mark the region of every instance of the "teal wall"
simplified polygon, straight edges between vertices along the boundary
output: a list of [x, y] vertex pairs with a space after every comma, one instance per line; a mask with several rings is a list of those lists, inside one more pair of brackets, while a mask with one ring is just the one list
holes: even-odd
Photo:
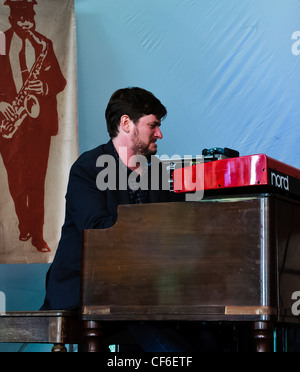
[[[6, 311], [23, 311], [38, 310], [42, 303], [45, 291], [45, 276], [48, 269], [49, 265], [45, 264], [29, 264], [11, 265], [5, 264], [7, 265], [0, 265], [0, 291], [4, 292], [6, 296]], [[51, 347], [47, 345], [29, 345], [24, 349], [27, 351], [47, 351], [51, 350]], [[0, 344], [0, 351], [17, 351], [24, 345], [20, 344], [14, 344], [8, 345]]]
[[[75, 0], [77, 25], [79, 106], [79, 137], [81, 153], [108, 140], [104, 120], [104, 112], [108, 99], [117, 88], [129, 86], [141, 86], [155, 93], [168, 108], [169, 114], [162, 127], [164, 138], [159, 147], [159, 154], [198, 155], [205, 147], [230, 147], [240, 151], [242, 155], [264, 153], [277, 159], [300, 168], [299, 144], [300, 106], [300, 51], [299, 36], [295, 31], [300, 30], [300, 0], [100, 0]], [[42, 303], [44, 295], [44, 279], [49, 265], [43, 264], [22, 265], [0, 265], [0, 291], [5, 292], [7, 299], [7, 310], [37, 310]], [[0, 350], [17, 350], [21, 345], [0, 345]], [[42, 350], [34, 345], [25, 350]]]

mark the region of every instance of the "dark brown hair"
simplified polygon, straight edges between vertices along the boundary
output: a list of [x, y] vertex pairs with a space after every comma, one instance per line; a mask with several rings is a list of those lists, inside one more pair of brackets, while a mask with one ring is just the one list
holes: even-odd
[[108, 132], [111, 138], [113, 138], [117, 136], [119, 130], [120, 120], [123, 115], [128, 115], [133, 122], [137, 123], [140, 118], [146, 115], [155, 115], [160, 120], [166, 116], [167, 110], [157, 98], [150, 92], [141, 88], [131, 87], [130, 88], [120, 89], [113, 94], [107, 106], [105, 114]]

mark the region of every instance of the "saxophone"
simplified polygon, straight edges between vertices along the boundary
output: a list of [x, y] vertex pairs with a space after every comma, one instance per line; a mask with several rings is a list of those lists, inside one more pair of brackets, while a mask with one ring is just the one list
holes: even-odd
[[38, 100], [36, 96], [28, 93], [28, 87], [30, 82], [37, 81], [39, 77], [44, 61], [48, 53], [49, 47], [48, 43], [44, 40], [35, 35], [32, 31], [28, 30], [26, 31], [29, 36], [35, 43], [40, 45], [42, 48], [41, 52], [37, 58], [31, 69], [28, 77], [24, 83], [21, 89], [14, 100], [12, 106], [15, 112], [16, 116], [15, 120], [0, 119], [0, 133], [3, 137], [7, 139], [11, 139], [15, 134], [23, 122], [26, 117], [28, 116], [34, 119], [38, 117], [40, 113], [40, 105]]

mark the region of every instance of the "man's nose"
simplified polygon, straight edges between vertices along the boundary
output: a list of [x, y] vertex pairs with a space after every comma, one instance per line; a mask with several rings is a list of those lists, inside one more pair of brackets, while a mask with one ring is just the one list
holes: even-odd
[[163, 137], [162, 132], [160, 128], [157, 128], [155, 133], [155, 137], [159, 139], [162, 139]]

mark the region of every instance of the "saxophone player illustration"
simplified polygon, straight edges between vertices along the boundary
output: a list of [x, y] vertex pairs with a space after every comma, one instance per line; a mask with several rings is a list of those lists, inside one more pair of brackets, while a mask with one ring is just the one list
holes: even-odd
[[10, 193], [13, 199], [15, 208], [19, 223], [19, 238], [22, 242], [31, 240], [32, 245], [40, 252], [51, 252], [43, 234], [45, 209], [44, 211], [45, 181], [50, 149], [51, 137], [58, 134], [57, 94], [64, 90], [66, 82], [54, 52], [52, 42], [36, 31], [35, 14], [34, 8], [37, 4], [37, 0], [6, 0], [3, 4], [10, 7], [9, 21], [11, 26], [5, 33], [6, 43], [6, 54], [0, 56], [0, 151], [7, 173]]

